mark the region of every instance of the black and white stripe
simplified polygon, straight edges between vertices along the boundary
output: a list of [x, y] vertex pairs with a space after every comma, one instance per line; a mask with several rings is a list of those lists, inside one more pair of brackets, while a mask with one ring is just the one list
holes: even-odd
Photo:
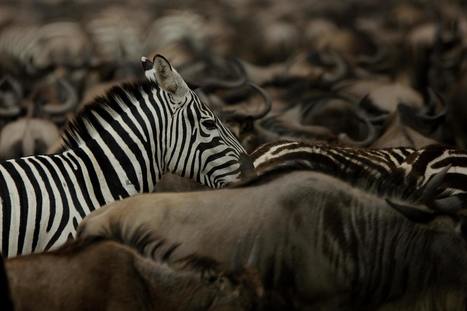
[[127, 10], [123, 10], [112, 6], [100, 12], [85, 23], [84, 27], [89, 34], [93, 44], [95, 52], [99, 59], [105, 62], [117, 62], [132, 61], [145, 52], [143, 49], [144, 17], [137, 19], [138, 15], [131, 11]]
[[52, 66], [68, 66], [81, 68], [83, 66], [89, 65], [91, 61], [92, 46], [81, 26], [77, 23], [73, 22], [55, 22], [42, 25], [30, 25], [14, 24], [1, 31], [0, 36], [0, 51], [3, 61], [7, 61], [11, 64], [18, 65], [28, 73], [34, 74], [38, 71], [46, 69]]
[[192, 178], [211, 187], [218, 188], [238, 180], [242, 171], [242, 158], [245, 152], [243, 148], [231, 133], [190, 89], [181, 102], [175, 103], [171, 95], [152, 81], [133, 84], [126, 84], [112, 89], [104, 98], [100, 98], [83, 110], [67, 130], [64, 138], [65, 146], [62, 152], [52, 155], [40, 155], [5, 161], [0, 166], [0, 193], [2, 208], [0, 215], [1, 237], [1, 254], [8, 256], [37, 252], [57, 247], [69, 237], [74, 235], [78, 224], [84, 217], [97, 208], [113, 201], [139, 193], [152, 191], [163, 173], [168, 171]]
[[289, 166], [294, 163], [301, 168], [319, 171], [334, 176], [366, 191], [376, 193], [389, 199], [401, 199], [424, 204], [411, 207], [431, 213], [465, 214], [465, 209], [467, 205], [467, 152], [439, 145], [433, 145], [418, 149], [402, 147], [377, 149], [367, 149], [326, 145], [320, 144], [313, 145], [294, 141], [284, 141], [264, 145], [254, 151], [251, 155], [255, 168], [259, 174], [277, 165], [285, 165]]
[[298, 161], [307, 168], [314, 170], [320, 171], [339, 178], [355, 185], [360, 186], [368, 190], [372, 190], [389, 194], [392, 189], [383, 189], [386, 185], [404, 181], [401, 169], [402, 164], [416, 149], [404, 147], [375, 149], [369, 149], [338, 146], [334, 146], [323, 144], [311, 144], [295, 141], [282, 141], [263, 145], [252, 153], [251, 156], [255, 167], [258, 172], [287, 161]]
[[462, 196], [467, 195], [467, 153], [463, 150], [450, 148], [440, 145], [432, 145], [427, 147], [417, 150], [407, 158], [407, 159], [401, 166], [407, 180], [414, 182], [417, 188], [422, 188], [437, 174], [449, 167], [443, 180], [442, 187], [444, 189], [443, 194]]

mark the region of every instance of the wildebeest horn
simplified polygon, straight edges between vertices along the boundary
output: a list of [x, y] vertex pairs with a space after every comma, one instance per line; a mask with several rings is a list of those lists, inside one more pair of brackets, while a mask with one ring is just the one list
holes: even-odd
[[255, 114], [251, 115], [249, 115], [250, 118], [256, 120], [256, 119], [260, 119], [267, 115], [270, 111], [272, 107], [272, 102], [270, 96], [266, 93], [264, 89], [255, 84], [251, 82], [247, 83], [260, 94], [263, 99], [264, 104], [264, 108], [259, 112]]
[[[15, 100], [14, 98], [5, 94], [0, 94], [0, 98], [2, 98], [4, 102], [1, 102], [0, 111], [0, 117], [13, 117], [18, 116], [21, 112], [21, 108]], [[16, 95], [16, 99], [19, 101], [22, 97], [22, 90], [19, 84], [11, 77], [7, 75], [0, 81], [0, 93], [6, 93], [10, 92]]]
[[442, 213], [451, 214], [456, 213], [460, 210], [464, 208], [464, 204], [465, 200], [461, 199], [461, 195], [445, 195], [441, 198], [437, 198], [436, 195], [440, 193], [442, 189], [441, 186], [448, 172], [452, 165], [450, 164], [445, 167], [439, 172], [434, 175], [427, 183], [423, 190], [420, 200], [427, 203], [430, 208], [438, 212]]
[[443, 182], [448, 172], [452, 165], [450, 164], [445, 167], [439, 172], [432, 176], [431, 178], [424, 187], [420, 198], [421, 201], [427, 202], [433, 199], [439, 191], [439, 189]]
[[62, 89], [65, 94], [65, 101], [60, 105], [47, 104], [42, 107], [43, 111], [47, 114], [52, 115], [62, 115], [74, 109], [78, 102], [76, 93], [74, 89], [67, 81], [62, 79], [57, 79], [57, 86]]
[[416, 207], [415, 206], [407, 205], [396, 203], [389, 199], [385, 199], [386, 202], [393, 208], [408, 219], [414, 222], [423, 223], [427, 223], [433, 220], [437, 216], [432, 212], [427, 211]]
[[379, 123], [384, 121], [388, 118], [390, 114], [389, 113], [385, 113], [383, 114], [382, 114], [378, 116], [368, 117], [368, 120], [372, 123]]
[[[444, 100], [441, 95], [436, 92], [432, 89], [428, 87], [428, 103], [426, 108], [426, 112], [416, 112], [414, 108], [409, 106], [402, 103], [398, 104], [398, 110], [403, 118], [409, 122], [410, 124], [410, 120], [414, 120], [416, 122], [413, 124], [418, 124], [418, 126], [422, 126], [423, 124], [427, 124], [431, 126], [438, 124], [440, 122], [444, 121], [447, 111], [447, 106], [444, 102]], [[436, 111], [437, 105], [442, 106], [442, 110], [438, 113], [433, 115], [429, 115], [429, 111]]]
[[186, 81], [192, 84], [197, 85], [205, 89], [218, 88], [234, 88], [239, 87], [245, 84], [247, 80], [247, 76], [244, 67], [238, 59], [234, 59], [229, 61], [231, 69], [233, 67], [235, 74], [239, 77], [235, 80], [230, 81], [226, 80], [222, 80], [218, 78], [207, 78], [201, 79], [196, 82], [190, 81]]
[[436, 120], [440, 118], [444, 118], [447, 112], [447, 106], [444, 101], [443, 97], [432, 89], [428, 87], [428, 94], [429, 98], [428, 103], [428, 109], [432, 111], [436, 111], [437, 102], [442, 108], [441, 112], [432, 116], [426, 115], [426, 114], [421, 116], [423, 120]]
[[378, 63], [382, 60], [383, 60], [386, 54], [386, 50], [379, 46], [377, 46], [377, 48], [376, 52], [372, 55], [364, 55], [360, 56], [357, 58], [357, 62], [363, 65], [373, 65]]
[[427, 90], [428, 94], [428, 106], [434, 110], [434, 109], [436, 106], [436, 102], [443, 102], [441, 95], [436, 92], [430, 87], [429, 86]]
[[443, 189], [442, 185], [452, 165], [449, 164], [433, 176], [426, 184], [422, 189], [422, 193], [418, 200], [422, 202], [432, 210], [439, 213], [448, 214], [455, 214], [464, 207], [464, 200], [460, 197], [463, 195], [456, 195], [442, 194]]
[[262, 118], [267, 115], [270, 111], [272, 107], [272, 102], [270, 96], [261, 87], [251, 82], [248, 82], [248, 85], [252, 88], [258, 92], [263, 99], [264, 104], [263, 109], [256, 113], [251, 114], [247, 114], [239, 112], [231, 111], [228, 112], [228, 119], [233, 120], [242, 120], [246, 118], [250, 119], [251, 120], [257, 120]]
[[436, 127], [444, 121], [446, 116], [446, 109], [436, 115], [430, 116], [425, 114], [417, 113], [414, 108], [405, 104], [401, 103], [397, 107], [402, 123], [408, 125], [416, 129], [424, 129], [429, 131], [433, 131]]
[[434, 210], [441, 213], [451, 214], [455, 214], [456, 213], [462, 209], [465, 208], [465, 200], [461, 199], [460, 195], [452, 195], [444, 198], [434, 200], [434, 201], [429, 204], [429, 207]]
[[389, 199], [385, 199], [388, 204], [393, 208], [410, 220], [416, 222], [423, 223], [427, 223], [431, 221], [440, 214], [456, 214], [460, 210], [464, 208], [464, 201], [458, 195], [453, 195], [424, 204], [425, 209], [420, 208], [416, 205], [402, 204], [396, 203]]
[[353, 139], [349, 137], [346, 133], [342, 133], [338, 135], [339, 141], [344, 143], [347, 144], [357, 146], [361, 146], [361, 147], [370, 145], [376, 138], [376, 130], [374, 126], [370, 120], [366, 117], [359, 114], [358, 115], [359, 119], [363, 121], [366, 125], [368, 129], [368, 134], [366, 138], [360, 141], [353, 140]]
[[323, 62], [329, 64], [336, 66], [333, 72], [329, 73], [330, 72], [323, 73], [320, 77], [322, 81], [329, 83], [334, 83], [342, 79], [347, 75], [348, 71], [348, 66], [346, 62], [338, 53], [331, 51], [330, 51], [328, 55], [328, 59]]
[[367, 94], [358, 102], [357, 107], [361, 108], [367, 112], [367, 114], [379, 114], [376, 116], [369, 116], [367, 117], [370, 122], [375, 123], [379, 123], [384, 121], [388, 118], [389, 114], [388, 112], [380, 109], [379, 107], [375, 106], [370, 98], [369, 94]]

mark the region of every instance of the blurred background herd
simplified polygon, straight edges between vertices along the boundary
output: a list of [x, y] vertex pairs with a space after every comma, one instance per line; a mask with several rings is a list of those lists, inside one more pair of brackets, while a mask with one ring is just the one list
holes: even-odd
[[39, 0], [35, 1], [1, 1], [0, 9], [0, 158], [4, 159], [40, 153], [51, 153], [59, 149], [61, 131], [83, 106], [121, 82], [144, 79], [140, 58], [157, 54], [165, 55], [185, 79], [231, 128], [249, 152], [264, 142], [289, 139], [364, 147], [423, 146], [436, 142], [463, 148], [467, 148], [467, 4], [463, 1], [426, 1], [314, 0], [306, 1], [256, 0], [226, 0], [222, 1], [164, 0], [96, 1], [88, 0]]

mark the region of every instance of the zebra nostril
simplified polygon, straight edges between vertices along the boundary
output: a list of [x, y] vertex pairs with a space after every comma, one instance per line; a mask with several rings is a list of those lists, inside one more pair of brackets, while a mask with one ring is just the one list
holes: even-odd
[[240, 169], [241, 173], [240, 176], [241, 178], [245, 178], [250, 177], [256, 175], [256, 172], [254, 167], [253, 162], [250, 157], [246, 154], [241, 154], [239, 158], [240, 165]]

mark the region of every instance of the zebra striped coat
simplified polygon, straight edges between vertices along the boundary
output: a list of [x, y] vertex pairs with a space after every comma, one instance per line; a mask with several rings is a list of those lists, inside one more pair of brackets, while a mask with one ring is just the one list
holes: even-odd
[[450, 148], [440, 145], [432, 145], [427, 147], [417, 150], [407, 158], [401, 166], [404, 171], [406, 177], [414, 180], [419, 188], [424, 186], [434, 175], [438, 173], [444, 168], [449, 167], [444, 183], [444, 189], [454, 196], [467, 193], [467, 153], [463, 150]]
[[154, 63], [144, 58], [142, 60], [146, 75], [151, 80], [142, 83], [128, 84], [113, 88], [104, 98], [99, 98], [80, 113], [75, 121], [68, 126], [64, 136], [65, 145], [62, 152], [51, 155], [39, 155], [4, 161], [0, 166], [0, 194], [2, 207], [0, 216], [1, 240], [1, 251], [6, 257], [51, 249], [61, 245], [69, 236], [73, 236], [80, 221], [88, 214], [104, 204], [139, 193], [152, 191], [163, 173], [167, 171], [194, 179], [210, 187], [218, 188], [238, 180], [241, 174], [252, 167], [244, 158], [245, 151], [232, 134], [187, 86], [181, 77], [162, 56], [155, 56]]
[[445, 213], [467, 216], [467, 152], [460, 149], [455, 149], [439, 145], [432, 145], [413, 152], [400, 167], [404, 173], [404, 178], [408, 184], [411, 184], [413, 188], [422, 189], [437, 175], [444, 174], [443, 179], [436, 196], [436, 204], [430, 208]]
[[[300, 162], [304, 169], [309, 169], [319, 171], [333, 176], [346, 181], [354, 185], [369, 191], [390, 196], [403, 188], [387, 187], [390, 185], [403, 185], [399, 183], [404, 182], [404, 175], [401, 166], [406, 160], [416, 149], [404, 147], [376, 149], [368, 149], [327, 145], [323, 144], [308, 144], [303, 142], [293, 141], [281, 141], [278, 142], [266, 144], [254, 151], [251, 155], [255, 168], [259, 174], [273, 166], [285, 163], [290, 164], [289, 162]], [[399, 193], [398, 196], [404, 196]]]
[[[312, 145], [301, 142], [291, 141], [282, 141], [263, 145], [251, 154], [256, 169], [258, 174], [272, 166], [290, 162], [297, 162], [306, 169], [317, 170], [341, 179], [370, 192], [375, 192], [384, 197], [393, 197], [415, 202], [421, 200], [423, 204], [415, 208], [432, 213], [433, 211], [452, 214], [462, 210], [464, 215], [467, 202], [467, 153], [462, 150], [454, 149], [440, 145], [433, 145], [418, 149], [404, 147], [377, 149], [366, 149], [325, 145], [321, 144]], [[437, 177], [438, 181], [434, 182]]]

